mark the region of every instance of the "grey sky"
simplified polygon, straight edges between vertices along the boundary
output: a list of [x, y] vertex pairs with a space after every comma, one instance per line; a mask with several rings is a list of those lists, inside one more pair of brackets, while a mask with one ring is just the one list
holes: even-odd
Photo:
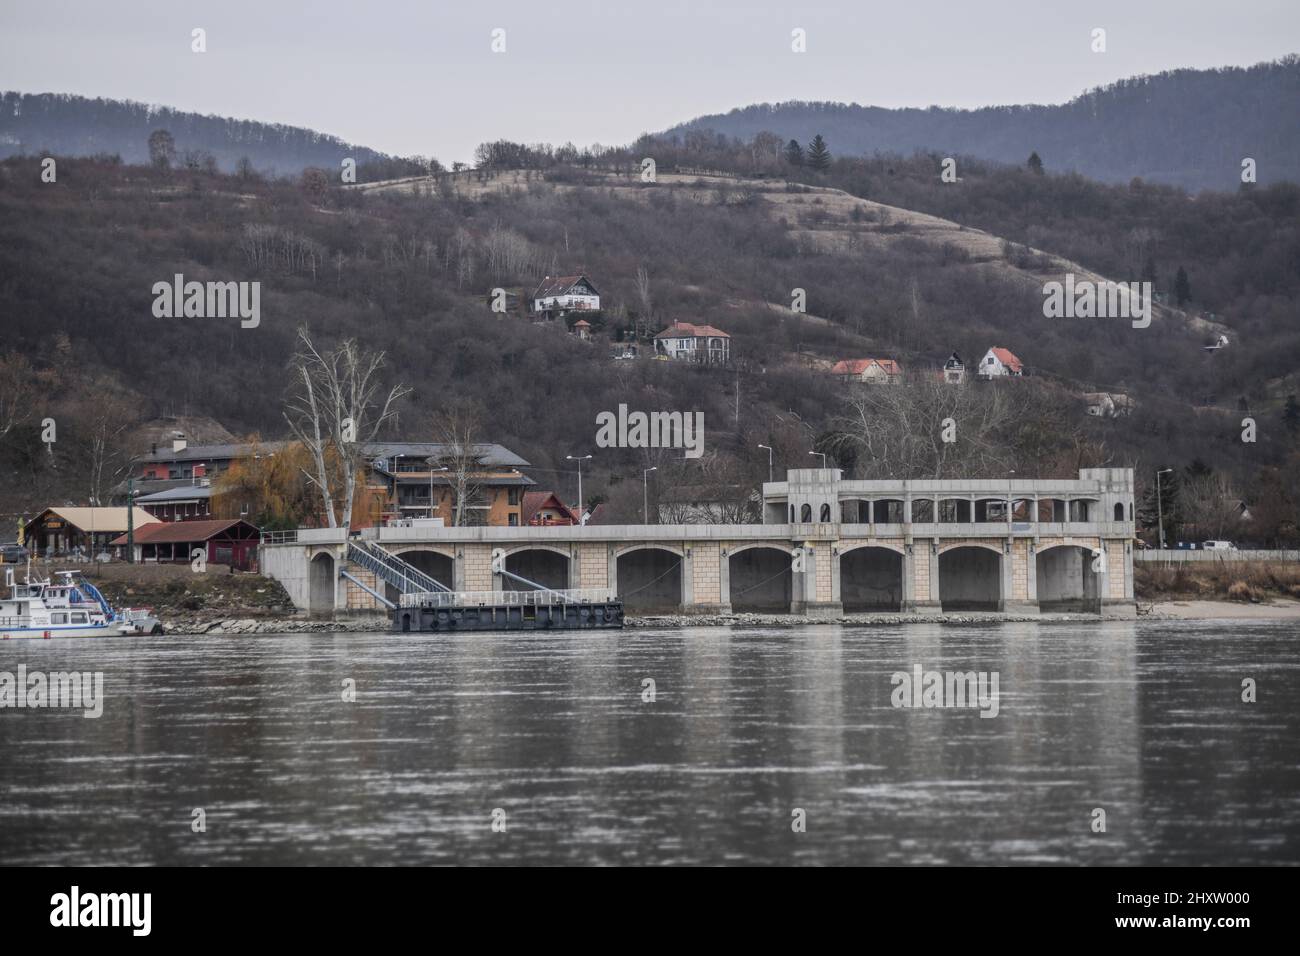
[[[1300, 4], [1293, 0], [1096, 0], [1084, 3], [1055, 0], [916, 0], [888, 3], [648, 0], [642, 3], [403, 0], [284, 2], [152, 0], [0, 0], [0, 89], [134, 99], [202, 112], [310, 127], [388, 152], [468, 160], [476, 143], [489, 139], [619, 144], [690, 118], [762, 101], [825, 99], [884, 106], [973, 106], [1027, 102], [1062, 102], [1084, 90], [1122, 77], [1174, 68], [1253, 64], [1300, 50]], [[1097, 26], [1107, 30], [1107, 53], [1090, 52], [1090, 31]], [[192, 28], [207, 30], [207, 53], [190, 52]], [[791, 30], [807, 30], [807, 53], [791, 53]], [[491, 30], [506, 30], [506, 53], [491, 53]]]

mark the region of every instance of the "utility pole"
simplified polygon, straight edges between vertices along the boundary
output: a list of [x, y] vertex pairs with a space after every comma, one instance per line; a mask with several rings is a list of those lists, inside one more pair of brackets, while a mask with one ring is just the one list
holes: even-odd
[[1157, 495], [1159, 542], [1159, 546], [1161, 550], [1165, 549], [1165, 532], [1163, 524], [1161, 489], [1160, 476], [1165, 473], [1170, 473], [1172, 469], [1156, 470], [1157, 491]]
[[133, 485], [133, 476], [128, 477], [128, 493], [127, 497], [128, 501], [127, 507], [128, 511], [127, 520], [127, 559], [128, 563], [134, 563], [134, 530], [133, 513], [134, 509], [133, 502], [134, 498]]
[[578, 509], [580, 525], [585, 525], [585, 511], [582, 493], [582, 461], [589, 460], [594, 456], [590, 455], [578, 457], [572, 456], [566, 456], [566, 460], [576, 461], [578, 465]]
[[648, 469], [643, 470], [643, 485], [644, 505], [643, 520], [644, 524], [648, 525], [648, 475], [650, 472], [657, 471], [657, 465]]

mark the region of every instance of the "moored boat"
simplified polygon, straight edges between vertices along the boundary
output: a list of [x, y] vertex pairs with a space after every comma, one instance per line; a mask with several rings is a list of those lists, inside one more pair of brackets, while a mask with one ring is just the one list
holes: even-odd
[[54, 581], [33, 579], [29, 571], [26, 583], [18, 583], [11, 567], [6, 570], [6, 584], [10, 597], [0, 599], [0, 639], [23, 638], [84, 637], [110, 636], [135, 632], [124, 630], [122, 619], [98, 590], [78, 571], [56, 572]]

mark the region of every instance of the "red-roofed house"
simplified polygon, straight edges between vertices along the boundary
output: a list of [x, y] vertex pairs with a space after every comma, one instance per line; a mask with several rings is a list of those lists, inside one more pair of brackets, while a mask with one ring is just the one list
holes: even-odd
[[709, 364], [724, 364], [729, 361], [730, 337], [728, 333], [708, 325], [695, 325], [683, 322], [675, 322], [655, 336], [655, 346], [656, 354], [672, 359], [699, 362]]
[[576, 510], [563, 503], [553, 492], [524, 492], [522, 506], [522, 523], [527, 526], [575, 526], [580, 524], [580, 518]]
[[[259, 529], [247, 522], [239, 519], [214, 519], [151, 523], [134, 529], [135, 562], [190, 563], [195, 550], [202, 550], [206, 563], [227, 565], [244, 570], [251, 569], [260, 539]], [[128, 536], [122, 535], [111, 542], [113, 547], [126, 547]]]
[[1014, 354], [1005, 348], [994, 347], [989, 349], [979, 363], [977, 374], [980, 378], [989, 379], [997, 377], [1018, 376], [1023, 376], [1023, 364]]
[[901, 381], [902, 369], [896, 361], [888, 359], [865, 358], [841, 360], [832, 367], [832, 374], [839, 376], [849, 382], [858, 382], [870, 384], [897, 384]]

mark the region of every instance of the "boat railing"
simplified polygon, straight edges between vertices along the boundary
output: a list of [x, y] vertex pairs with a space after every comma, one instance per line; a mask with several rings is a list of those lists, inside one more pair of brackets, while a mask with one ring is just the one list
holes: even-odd
[[430, 608], [480, 606], [551, 606], [555, 605], [608, 603], [615, 600], [615, 592], [608, 588], [580, 588], [578, 589], [510, 591], [432, 591], [403, 593], [400, 597], [400, 607], [423, 607]]
[[13, 628], [17, 629], [28, 628], [31, 626], [32, 618], [20, 616], [0, 616], [0, 630], [7, 628]]

